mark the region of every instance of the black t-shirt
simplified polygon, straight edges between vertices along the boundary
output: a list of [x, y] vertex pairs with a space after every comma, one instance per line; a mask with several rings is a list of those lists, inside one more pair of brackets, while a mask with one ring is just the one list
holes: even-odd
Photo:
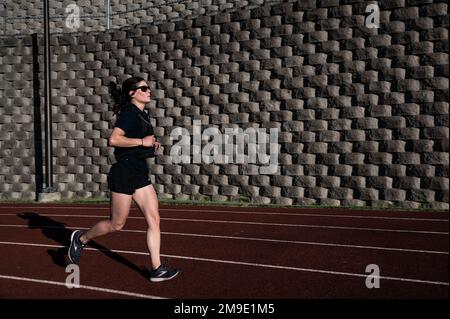
[[[149, 114], [145, 111], [141, 111], [138, 107], [131, 103], [129, 103], [123, 107], [119, 114], [114, 127], [120, 127], [125, 133], [125, 137], [132, 138], [143, 138], [146, 136], [155, 134], [150, 122]], [[148, 166], [145, 158], [139, 158], [138, 156], [139, 152], [143, 150], [144, 146], [138, 146], [136, 147], [115, 147], [114, 152], [115, 158], [129, 168], [148, 173]]]

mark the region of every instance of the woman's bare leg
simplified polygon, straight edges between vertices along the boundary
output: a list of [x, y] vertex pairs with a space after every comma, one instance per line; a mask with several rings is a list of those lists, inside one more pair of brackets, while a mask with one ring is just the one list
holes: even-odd
[[111, 218], [108, 220], [103, 220], [94, 225], [94, 226], [80, 237], [81, 242], [85, 244], [89, 241], [100, 236], [102, 236], [112, 232], [121, 230], [124, 226], [130, 210], [132, 195], [130, 195], [119, 193], [111, 192]]
[[147, 245], [150, 255], [153, 269], [157, 268], [161, 265], [160, 254], [161, 237], [160, 232], [160, 220], [158, 199], [155, 191], [152, 185], [147, 186], [139, 189], [137, 189], [133, 195], [133, 199], [137, 204], [144, 216], [146, 220], [147, 224]]

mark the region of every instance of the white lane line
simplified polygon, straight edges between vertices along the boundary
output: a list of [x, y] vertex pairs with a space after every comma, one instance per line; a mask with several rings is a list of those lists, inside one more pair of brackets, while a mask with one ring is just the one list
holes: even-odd
[[[351, 218], [368, 219], [378, 219], [397, 220], [420, 221], [432, 221], [449, 222], [449, 219], [438, 219], [420, 218], [394, 217], [372, 216], [350, 215], [340, 215], [317, 213], [284, 213], [286, 212], [278, 213], [267, 212], [251, 211], [237, 211], [215, 210], [189, 210], [183, 209], [182, 212], [198, 212], [219, 213], [242, 214], [272, 215], [279, 216], [277, 215], [296, 216], [321, 217]], [[171, 211], [180, 212], [180, 209], [161, 209], [159, 210], [166, 211]]]
[[[218, 213], [241, 214], [246, 214], [271, 215], [280, 216], [284, 215], [289, 216], [308, 216], [315, 217], [348, 218], [371, 219], [401, 220], [414, 221], [448, 222], [449, 222], [449, 219], [436, 219], [411, 217], [394, 217], [376, 216], [354, 215], [337, 215], [333, 214], [313, 213], [291, 213], [281, 212], [279, 213], [275, 212], [253, 211], [239, 211], [217, 210], [204, 210], [186, 209], [182, 209], [181, 212], [208, 213]], [[110, 207], [75, 207], [77, 206], [69, 207], [38, 207], [7, 207], [5, 208], [20, 209], [38, 209], [40, 208], [45, 209], [68, 209], [77, 210], [110, 210]], [[160, 208], [159, 211], [169, 211], [180, 212], [180, 209], [172, 208]], [[131, 210], [137, 210], [137, 207], [132, 207]], [[0, 207], [1, 209], [6, 207]], [[371, 210], [366, 210], [369, 212]]]
[[242, 224], [260, 225], [273, 226], [296, 227], [309, 228], [332, 229], [354, 230], [369, 231], [395, 232], [406, 233], [412, 233], [435, 234], [448, 235], [448, 232], [436, 232], [420, 230], [391, 229], [377, 228], [354, 227], [336, 226], [313, 225], [299, 224], [270, 223], [253, 222], [241, 221], [235, 221], [213, 220], [192, 219], [174, 218], [161, 218], [161, 220], [183, 221], [192, 222], [200, 222], [219, 223]]
[[[239, 262], [224, 260], [220, 260], [203, 258], [172, 255], [164, 255], [165, 257], [172, 258], [186, 259], [213, 262], [233, 264], [250, 266], [254, 266], [268, 268], [288, 270], [308, 272], [338, 275], [367, 278], [368, 274], [363, 274], [342, 272], [325, 270], [306, 268], [293, 267], [273, 265], [252, 263], [243, 262]], [[424, 284], [439, 285], [449, 286], [449, 282], [432, 281], [415, 279], [398, 277], [379, 276], [380, 279], [398, 281], [418, 283]]]
[[[274, 223], [264, 222], [236, 221], [205, 219], [173, 218], [159, 218], [162, 220], [191, 222], [219, 223], [232, 224], [241, 224], [258, 225], [273, 226], [296, 227], [310, 228], [331, 229], [353, 230], [370, 231], [398, 232], [403, 233], [412, 233], [433, 234], [448, 235], [448, 232], [437, 232], [422, 230], [391, 229], [381, 228], [350, 227], [344, 226], [333, 226], [319, 225], [297, 224]], [[109, 218], [109, 216], [101, 215], [82, 215], [60, 214], [38, 214], [38, 216], [45, 217], [66, 217], [89, 218]], [[127, 217], [133, 219], [141, 219], [144, 217]], [[8, 215], [17, 215], [12, 213]]]
[[327, 246], [334, 247], [355, 248], [360, 249], [381, 250], [392, 251], [409, 252], [420, 253], [441, 254], [448, 255], [450, 252], [442, 251], [438, 251], [420, 250], [412, 249], [392, 248], [388, 247], [368, 246], [359, 245], [341, 244], [332, 243], [314, 242], [303, 241], [285, 240], [270, 239], [249, 237], [227, 236], [211, 235], [182, 233], [168, 232], [162, 232], [162, 234], [186, 236], [213, 238], [227, 239], [238, 240], [250, 240], [254, 241], [275, 242], [282, 243], [301, 244], [308, 245]]
[[[260, 241], [265, 242], [285, 243], [294, 244], [299, 244], [323, 246], [338, 247], [361, 249], [378, 250], [392, 251], [407, 252], [418, 253], [441, 254], [447, 255], [450, 253], [446, 251], [423, 250], [400, 248], [373, 246], [355, 245], [347, 244], [327, 243], [319, 242], [301, 241], [289, 240], [273, 239], [249, 237], [231, 236], [212, 235], [191, 233], [165, 232], [161, 232], [161, 234], [168, 235], [173, 235], [194, 237], [211, 238], [238, 240]], [[36, 229], [67, 229], [66, 227], [58, 226], [37, 226], [15, 225], [0, 224], [0, 227], [12, 227]], [[147, 231], [128, 229], [122, 229], [121, 232], [141, 233], [145, 234]], [[87, 227], [70, 227], [73, 229], [87, 230]]]
[[[273, 269], [279, 269], [295, 271], [309, 272], [336, 275], [367, 278], [367, 274], [352, 273], [335, 271], [316, 269], [285, 266], [266, 264], [244, 262], [196, 257], [173, 255], [161, 254], [162, 257], [193, 260], [200, 261], [219, 263], [257, 267]], [[448, 282], [434, 281], [416, 279], [399, 277], [379, 276], [380, 279], [425, 284], [450, 286]], [[48, 245], [34, 244], [15, 242], [8, 242], [0, 241], [0, 244], [26, 246], [36, 246], [60, 248], [67, 248], [66, 246], [56, 245]], [[149, 252], [140, 252], [124, 250], [117, 250], [111, 249], [110, 252], [147, 256]], [[96, 251], [100, 251], [97, 249], [86, 247], [85, 250]]]
[[[168, 299], [162, 297], [143, 294], [126, 291], [120, 290], [111, 289], [80, 284], [78, 288], [72, 288], [75, 289], [83, 289], [107, 293], [123, 295], [131, 297], [143, 298], [148, 299]], [[2, 275], [0, 273], [0, 279], [13, 280], [23, 281], [36, 283], [43, 284], [62, 286], [66, 287], [66, 282], [61, 282], [46, 280], [31, 278], [14, 276]]]

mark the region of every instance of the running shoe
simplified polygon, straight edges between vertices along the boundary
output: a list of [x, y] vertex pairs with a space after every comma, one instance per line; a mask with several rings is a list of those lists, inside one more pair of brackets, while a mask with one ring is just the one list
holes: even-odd
[[79, 230], [75, 230], [71, 235], [71, 243], [68, 252], [68, 256], [70, 261], [74, 264], [78, 264], [81, 256], [82, 251], [85, 245], [81, 242], [80, 237], [82, 236], [82, 232]]
[[151, 271], [150, 274], [150, 281], [155, 282], [167, 281], [176, 277], [180, 274], [180, 270], [169, 268], [168, 266], [162, 265], [156, 269]]

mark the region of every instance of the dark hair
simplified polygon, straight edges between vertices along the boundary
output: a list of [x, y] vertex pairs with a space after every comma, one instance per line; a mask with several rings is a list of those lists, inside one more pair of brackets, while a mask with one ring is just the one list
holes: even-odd
[[123, 106], [131, 101], [131, 97], [129, 94], [130, 91], [134, 91], [136, 88], [138, 83], [146, 80], [140, 77], [131, 77], [124, 81], [121, 88], [118, 87], [116, 83], [112, 82], [109, 83], [109, 90], [111, 97], [113, 101], [113, 110], [114, 114], [119, 113]]

